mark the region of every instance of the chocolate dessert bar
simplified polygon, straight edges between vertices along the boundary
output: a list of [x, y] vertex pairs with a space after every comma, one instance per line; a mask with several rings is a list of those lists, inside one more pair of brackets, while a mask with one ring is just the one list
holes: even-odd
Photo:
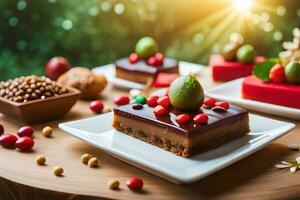
[[[127, 104], [113, 109], [114, 113], [113, 126], [120, 131], [136, 138], [172, 152], [173, 153], [180, 156], [187, 157], [212, 149], [232, 141], [249, 133], [249, 125], [248, 112], [238, 107], [230, 105], [230, 106], [226, 111], [224, 110], [213, 109], [203, 106], [196, 112], [183, 112], [178, 110], [173, 107], [169, 109], [168, 114], [161, 116], [155, 115], [153, 111], [155, 109], [145, 104], [136, 109], [135, 104]], [[188, 113], [192, 120], [198, 113], [206, 113], [208, 117], [207, 123], [203, 124], [199, 124], [191, 120], [186, 123], [181, 124], [176, 121], [176, 116], [184, 113]]]

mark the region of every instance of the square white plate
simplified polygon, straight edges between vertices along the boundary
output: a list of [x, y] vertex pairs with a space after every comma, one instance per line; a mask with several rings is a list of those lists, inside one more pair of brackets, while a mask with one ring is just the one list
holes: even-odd
[[[143, 89], [145, 86], [145, 84], [138, 83], [115, 77], [115, 65], [113, 64], [107, 64], [109, 65], [105, 65], [97, 67], [92, 70], [95, 74], [104, 74], [110, 83], [111, 83], [116, 87], [127, 89]], [[179, 63], [179, 71], [180, 75], [186, 75], [190, 73], [196, 74], [200, 72], [204, 67], [203, 65], [192, 63], [181, 61]]]
[[128, 163], [171, 181], [179, 184], [184, 183], [191, 183], [211, 174], [255, 152], [264, 147], [268, 144], [292, 130], [295, 126], [294, 124], [250, 114], [250, 120], [251, 134], [213, 150], [188, 158], [179, 157], [169, 152], [129, 136], [116, 130], [112, 126], [113, 113], [108, 113], [85, 119], [59, 124], [61, 129], [78, 138], [105, 151], [110, 154]]
[[241, 107], [251, 110], [264, 113], [285, 117], [293, 119], [300, 120], [300, 109], [293, 108], [267, 103], [251, 100], [242, 98], [241, 91], [242, 82], [243, 78], [241, 78], [223, 84], [214, 88], [211, 89], [205, 92], [205, 95], [211, 97], [221, 100], [226, 101]]

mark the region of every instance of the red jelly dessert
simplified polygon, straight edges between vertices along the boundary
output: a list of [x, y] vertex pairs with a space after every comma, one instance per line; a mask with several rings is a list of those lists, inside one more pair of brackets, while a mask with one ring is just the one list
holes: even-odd
[[218, 81], [228, 81], [243, 77], [248, 76], [252, 74], [253, 66], [257, 63], [261, 62], [265, 59], [264, 58], [259, 56], [255, 58], [255, 62], [251, 64], [245, 64], [235, 61], [226, 61], [222, 55], [212, 55], [210, 59], [210, 65], [212, 69], [212, 76], [213, 80]]
[[300, 109], [300, 85], [294, 85], [286, 83], [276, 83], [272, 82], [266, 83], [259, 79], [253, 75], [247, 77], [243, 80], [242, 87], [242, 97], [246, 99], [250, 99], [284, 106], [296, 108]]
[[177, 73], [164, 73], [162, 72], [158, 74], [152, 85], [154, 87], [169, 87], [172, 82], [177, 78], [179, 77], [179, 74]]

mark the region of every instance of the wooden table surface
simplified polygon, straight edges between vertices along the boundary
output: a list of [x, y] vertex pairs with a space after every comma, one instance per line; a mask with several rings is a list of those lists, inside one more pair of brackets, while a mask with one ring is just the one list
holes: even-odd
[[[177, 185], [143, 171], [106, 154], [100, 150], [66, 134], [57, 127], [60, 122], [88, 117], [93, 115], [88, 106], [88, 102], [79, 101], [63, 119], [34, 126], [35, 132], [34, 136], [36, 143], [34, 151], [27, 153], [1, 148], [0, 153], [0, 199], [100, 199], [104, 198], [119, 199], [212, 199], [300, 199], [300, 171], [293, 174], [286, 170], [279, 170], [274, 168], [274, 164], [282, 160], [292, 159], [300, 155], [297, 151], [290, 150], [285, 146], [290, 143], [300, 143], [300, 124], [294, 121], [290, 121], [297, 124], [296, 129], [263, 149], [232, 165], [190, 185]], [[144, 182], [144, 191], [137, 193], [129, 191], [125, 184], [126, 180], [132, 176], [140, 176]], [[95, 169], [90, 168], [80, 163], [80, 156], [84, 153], [89, 153], [95, 156], [100, 156], [101, 166]], [[22, 124], [0, 115], [0, 123], [4, 125], [7, 132], [15, 133]], [[211, 82], [209, 69], [205, 69], [198, 77], [205, 89], [212, 87], [218, 83]], [[124, 92], [108, 86], [103, 94], [102, 100], [109, 103], [113, 96]], [[110, 178], [115, 178], [121, 181], [121, 190], [113, 191], [106, 188], [106, 183]], [[47, 125], [52, 126], [55, 130], [53, 138], [46, 138], [41, 135], [41, 128]], [[58, 164], [65, 168], [65, 177], [57, 177], [52, 174], [52, 168]], [[36, 166], [35, 157], [41, 154], [46, 155], [47, 161], [47, 166]]]

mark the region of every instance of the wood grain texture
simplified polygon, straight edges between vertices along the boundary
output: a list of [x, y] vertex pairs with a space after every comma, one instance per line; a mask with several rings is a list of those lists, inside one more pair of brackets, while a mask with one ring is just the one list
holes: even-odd
[[[113, 199], [226, 199], [297, 199], [300, 195], [300, 173], [291, 174], [288, 170], [279, 170], [274, 168], [274, 164], [282, 160], [292, 159], [299, 156], [298, 152], [289, 150], [286, 145], [290, 143], [300, 142], [300, 123], [292, 121], [298, 125], [292, 132], [276, 141], [267, 147], [238, 162], [195, 183], [188, 185], [177, 185], [143, 171], [106, 154], [100, 150], [66, 134], [57, 128], [58, 123], [66, 121], [88, 117], [93, 115], [88, 106], [88, 102], [79, 101], [64, 119], [41, 124], [34, 126], [36, 146], [32, 152], [22, 153], [15, 150], [0, 148], [0, 194], [0, 199], [20, 199], [24, 200], [49, 199], [103, 199], [107, 198]], [[144, 181], [145, 186], [143, 192], [135, 193], [130, 191], [126, 188], [125, 181], [132, 176], [140, 176]], [[90, 168], [80, 162], [80, 156], [84, 153], [89, 153], [95, 156], [99, 156], [101, 161], [100, 167], [95, 169]], [[0, 122], [6, 127], [6, 132], [15, 133], [22, 124], [0, 115]], [[206, 89], [217, 84], [212, 82], [210, 78], [210, 73], [207, 68], [198, 78]], [[125, 92], [109, 87], [104, 91], [102, 100], [108, 103], [117, 94]], [[117, 191], [113, 191], [106, 188], [106, 183], [110, 178], [115, 178], [121, 181], [121, 188]], [[55, 129], [53, 138], [46, 138], [41, 135], [41, 129], [48, 124]], [[58, 164], [65, 168], [65, 177], [55, 177], [52, 173], [52, 168]], [[47, 166], [39, 166], [35, 165], [35, 157], [41, 154], [47, 156]]]

